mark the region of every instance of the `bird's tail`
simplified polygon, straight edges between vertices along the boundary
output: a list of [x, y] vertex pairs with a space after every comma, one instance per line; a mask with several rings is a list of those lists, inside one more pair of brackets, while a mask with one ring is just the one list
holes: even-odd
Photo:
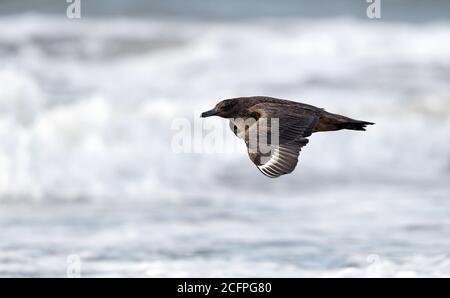
[[328, 131], [334, 131], [344, 129], [361, 131], [365, 131], [367, 125], [371, 125], [375, 124], [371, 122], [357, 120], [346, 117], [341, 115], [325, 112], [321, 117], [313, 132]]
[[340, 129], [356, 130], [361, 131], [365, 131], [367, 125], [372, 125], [375, 123], [369, 122], [356, 120], [350, 119], [350, 120], [345, 122], [339, 123], [337, 124], [337, 128]]

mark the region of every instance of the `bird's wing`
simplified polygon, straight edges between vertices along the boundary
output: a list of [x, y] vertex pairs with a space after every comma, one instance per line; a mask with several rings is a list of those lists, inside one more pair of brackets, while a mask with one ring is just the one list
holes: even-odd
[[[246, 132], [246, 142], [249, 156], [252, 161], [264, 175], [274, 178], [290, 173], [294, 170], [298, 162], [298, 158], [301, 148], [308, 143], [307, 137], [311, 135], [312, 131], [318, 120], [317, 116], [299, 111], [291, 111], [288, 109], [279, 109], [265, 106], [264, 109], [258, 110], [260, 117], [256, 123], [248, 128]], [[257, 146], [251, 144], [252, 136], [254, 141], [255, 134]], [[274, 142], [273, 137], [275, 137], [278, 129], [278, 142]], [[273, 120], [278, 118], [278, 126]], [[260, 138], [266, 134], [266, 138]]]
[[244, 138], [243, 136], [244, 134], [242, 128], [239, 127], [239, 122], [237, 122], [233, 119], [230, 119], [229, 124], [231, 130], [237, 137], [242, 139]]
[[306, 138], [295, 144], [281, 144], [276, 146], [272, 146], [270, 157], [265, 163], [261, 164], [260, 159], [257, 157], [253, 159], [252, 158], [254, 154], [249, 153], [250, 158], [256, 165], [259, 170], [265, 175], [271, 178], [276, 178], [282, 175], [288, 174], [292, 172], [295, 168], [298, 162], [298, 158], [301, 148], [307, 144], [308, 140]]

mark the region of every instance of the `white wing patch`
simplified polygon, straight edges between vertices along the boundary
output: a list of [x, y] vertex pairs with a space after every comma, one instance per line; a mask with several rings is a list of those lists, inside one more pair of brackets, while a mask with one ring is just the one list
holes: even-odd
[[261, 165], [257, 165], [258, 169], [265, 175], [272, 178], [275, 178], [285, 174], [291, 173], [295, 168], [297, 164], [299, 152], [300, 148], [296, 148], [288, 145], [278, 145], [273, 147], [271, 155], [269, 160], [265, 163]]
[[234, 119], [230, 119], [230, 122], [229, 122], [231, 130], [233, 131], [238, 138], [244, 139], [245, 137], [245, 126], [243, 126], [241, 122], [237, 121], [239, 122], [234, 121]]

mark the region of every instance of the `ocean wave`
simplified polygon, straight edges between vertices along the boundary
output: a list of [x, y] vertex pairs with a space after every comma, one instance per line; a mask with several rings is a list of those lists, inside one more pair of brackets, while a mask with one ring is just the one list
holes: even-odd
[[[302, 152], [298, 172], [273, 184], [280, 187], [298, 180], [319, 187], [313, 180], [320, 174], [331, 185], [338, 180], [357, 181], [361, 173], [376, 180], [444, 180], [450, 173], [450, 146], [447, 141], [450, 129], [450, 53], [450, 23], [437, 23], [424, 25], [395, 23], [373, 23], [344, 18], [316, 20], [298, 19], [257, 19], [229, 23], [216, 21], [180, 21], [156, 19], [90, 19], [75, 21], [48, 16], [25, 15], [0, 18], [0, 79], [3, 83], [0, 93], [0, 200], [65, 201], [119, 197], [151, 199], [160, 196], [175, 198], [183, 195], [202, 196], [194, 181], [202, 181], [207, 189], [222, 189], [224, 197], [237, 194], [226, 186], [239, 178], [266, 191], [265, 181], [247, 160], [245, 148], [228, 143], [233, 136], [224, 134], [226, 145], [233, 149], [227, 154], [175, 154], [170, 143], [175, 132], [171, 128], [174, 119], [183, 117], [193, 124], [201, 111], [211, 108], [219, 99], [236, 96], [264, 94], [307, 102], [334, 112], [378, 123], [363, 134], [345, 133], [312, 136], [309, 146]], [[292, 186], [290, 191], [295, 192], [299, 186]], [[201, 143], [202, 136], [193, 137]]]
[[[301, 267], [288, 264], [282, 264], [267, 262], [251, 262], [240, 259], [217, 261], [200, 260], [186, 261], [172, 261], [166, 262], [160, 261], [147, 264], [140, 264], [139, 275], [143, 274], [149, 277], [221, 277], [273, 277], [275, 272], [277, 272], [277, 277], [294, 277], [355, 278], [384, 278], [388, 277], [392, 278], [449, 277], [450, 273], [450, 260], [448, 256], [442, 255], [431, 257], [417, 256], [395, 260], [383, 258], [377, 255], [357, 256], [359, 255], [348, 258], [351, 265], [345, 268], [330, 268], [323, 270]], [[123, 270], [131, 268], [124, 266]], [[146, 265], [149, 269], [145, 270]]]

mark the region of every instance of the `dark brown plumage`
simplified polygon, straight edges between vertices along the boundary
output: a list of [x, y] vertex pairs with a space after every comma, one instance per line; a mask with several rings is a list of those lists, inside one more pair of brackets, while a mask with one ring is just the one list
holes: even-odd
[[[332, 131], [344, 129], [365, 131], [366, 126], [374, 123], [356, 120], [343, 116], [327, 112], [323, 109], [314, 106], [292, 101], [260, 96], [228, 99], [221, 101], [212, 110], [202, 113], [202, 117], [217, 116], [230, 119], [230, 127], [237, 136], [244, 139], [247, 146], [249, 156], [251, 160], [264, 175], [273, 178], [293, 172], [297, 164], [299, 152], [308, 142], [307, 137], [316, 132], [327, 131]], [[273, 141], [278, 138], [278, 142]]]

